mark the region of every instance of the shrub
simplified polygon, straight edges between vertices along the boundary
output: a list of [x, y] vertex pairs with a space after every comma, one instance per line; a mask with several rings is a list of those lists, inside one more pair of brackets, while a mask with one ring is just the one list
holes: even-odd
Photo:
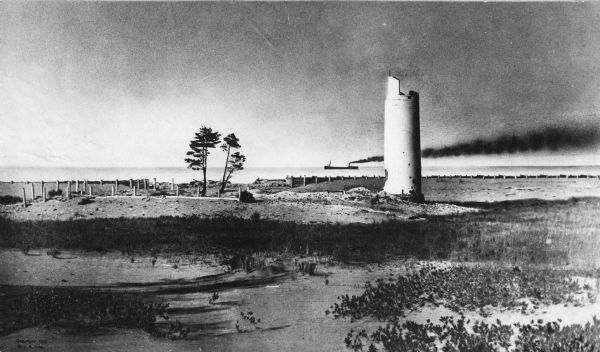
[[61, 189], [57, 189], [59, 190], [52, 190], [48, 191], [48, 195], [51, 197], [59, 196], [63, 193]]
[[255, 201], [253, 194], [247, 191], [242, 191], [240, 195], [240, 201], [246, 203], [254, 203]]
[[18, 197], [7, 195], [5, 196], [0, 196], [0, 204], [17, 204], [22, 202], [22, 199]]
[[36, 288], [26, 294], [3, 299], [0, 305], [5, 315], [0, 321], [0, 333], [4, 333], [33, 326], [56, 326], [63, 327], [73, 332], [98, 329], [104, 327], [140, 328], [159, 336], [163, 334], [155, 326], [156, 316], [161, 316], [166, 314], [167, 305], [162, 303], [145, 303], [139, 297], [96, 290], [83, 290], [48, 288]]
[[87, 197], [83, 198], [78, 202], [78, 205], [84, 205], [96, 202], [92, 199]]
[[415, 310], [427, 304], [434, 306], [443, 305], [456, 312], [462, 312], [463, 310], [480, 311], [482, 315], [487, 316], [484, 308], [495, 306], [526, 312], [528, 306], [525, 302], [518, 303], [521, 298], [528, 298], [535, 304], [553, 304], [573, 302], [573, 294], [581, 289], [576, 281], [570, 279], [572, 272], [555, 270], [530, 270], [526, 271], [473, 266], [455, 266], [438, 270], [431, 264], [415, 273], [393, 279], [379, 280], [374, 284], [367, 281], [364, 294], [357, 296], [344, 295], [339, 297], [340, 303], [335, 303], [332, 307], [334, 317], [349, 317], [356, 319], [371, 316], [383, 321], [388, 321], [405, 316], [406, 312]]
[[255, 213], [254, 211], [250, 217], [250, 220], [254, 222], [257, 222], [261, 220], [261, 218], [260, 213], [255, 211]]

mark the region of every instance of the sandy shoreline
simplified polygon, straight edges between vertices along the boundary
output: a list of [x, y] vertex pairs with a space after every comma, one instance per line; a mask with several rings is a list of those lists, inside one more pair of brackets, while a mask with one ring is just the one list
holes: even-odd
[[[250, 270], [234, 269], [223, 262], [223, 256], [209, 254], [198, 256], [109, 252], [65, 250], [52, 254], [51, 248], [32, 248], [27, 254], [21, 249], [4, 249], [0, 250], [0, 294], [5, 298], [33, 288], [88, 289], [94, 287], [119, 291], [143, 292], [146, 298], [169, 303], [172, 319], [191, 327], [189, 338], [175, 341], [157, 337], [139, 329], [107, 329], [92, 335], [67, 333], [59, 328], [32, 327], [0, 336], [0, 350], [19, 350], [20, 341], [43, 341], [43, 349], [53, 351], [75, 350], [164, 351], [228, 351], [249, 350], [258, 351], [309, 350], [316, 346], [323, 351], [345, 351], [344, 337], [350, 329], [374, 329], [383, 324], [373, 319], [356, 320], [328, 318], [325, 313], [340, 295], [362, 293], [365, 282], [393, 277], [421, 264], [458, 265], [454, 262], [402, 260], [389, 259], [377, 264], [344, 265], [327, 257], [301, 256], [268, 259], [266, 267]], [[208, 219], [224, 217], [257, 218], [307, 224], [370, 224], [393, 220], [426, 222], [430, 216], [465, 216], [486, 210], [486, 203], [532, 199], [554, 200], [575, 197], [600, 197], [600, 181], [593, 179], [544, 179], [488, 180], [429, 179], [423, 184], [428, 203], [418, 204], [390, 200], [375, 193], [381, 185], [375, 182], [322, 183], [276, 193], [272, 190], [250, 187], [257, 203], [195, 198], [153, 196], [129, 197], [126, 189], [120, 197], [93, 197], [89, 204], [79, 204], [81, 197], [68, 200], [61, 197], [43, 202], [39, 198], [24, 208], [19, 204], [0, 205], [0, 216], [13, 221], [68, 221], [96, 219], [179, 217], [193, 216]], [[492, 322], [499, 318], [505, 323], [528, 322], [532, 319], [552, 320], [563, 316], [566, 323], [586, 323], [600, 308], [597, 302], [580, 306], [560, 304], [542, 307], [532, 314], [496, 309], [487, 319], [476, 312], [467, 312], [467, 318]], [[406, 319], [421, 323], [445, 315], [458, 316], [446, 308], [426, 307], [408, 314]], [[261, 318], [260, 328], [250, 325], [242, 326], [243, 334], [238, 329], [240, 315], [250, 311]], [[310, 275], [298, 269], [298, 261], [317, 263], [316, 275]], [[3, 196], [23, 186], [0, 184]], [[218, 304], [209, 303], [213, 292], [220, 294]], [[593, 231], [593, 223], [589, 222], [585, 231]], [[169, 323], [158, 318], [156, 325]], [[596, 284], [590, 289], [597, 295], [598, 291]]]

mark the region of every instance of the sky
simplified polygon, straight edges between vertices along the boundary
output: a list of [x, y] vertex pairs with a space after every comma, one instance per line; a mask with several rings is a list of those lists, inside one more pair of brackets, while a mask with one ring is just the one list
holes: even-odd
[[[28, 2], [1, 2], [0, 13], [0, 166], [183, 166], [190, 139], [202, 124], [238, 136], [249, 166], [318, 166], [333, 160], [335, 164], [383, 153], [383, 120], [386, 77], [390, 68], [401, 78], [402, 89], [420, 92], [422, 148], [437, 148], [458, 143], [550, 128], [600, 125], [600, 3], [243, 3], [171, 2], [166, 3]], [[558, 161], [600, 164], [598, 147], [586, 150], [543, 153], [550, 164]], [[214, 163], [221, 164], [221, 150], [213, 151]]]

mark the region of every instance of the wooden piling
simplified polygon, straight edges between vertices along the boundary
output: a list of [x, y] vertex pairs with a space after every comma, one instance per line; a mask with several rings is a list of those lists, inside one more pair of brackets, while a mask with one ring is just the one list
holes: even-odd
[[303, 176], [303, 186], [306, 186], [306, 176]]
[[139, 191], [140, 188], [140, 181], [138, 178], [136, 181], [136, 186]]
[[92, 194], [92, 186], [90, 183], [89, 188], [89, 195], [91, 198]]
[[111, 185], [111, 196], [115, 196], [115, 189], [114, 185]]
[[31, 185], [32, 199], [33, 202], [35, 199], [35, 193], [34, 184], [32, 181]]
[[118, 179], [116, 179], [115, 182], [115, 192], [119, 193], [118, 192]]
[[156, 186], [157, 186], [156, 182], [156, 178], [153, 178], [154, 181], [153, 186], [153, 190], [156, 191]]
[[172, 178], [171, 183], [171, 191], [173, 191], [175, 187], [174, 182], [174, 178]]
[[147, 179], [144, 179], [143, 182], [144, 186], [144, 190], [147, 191]]
[[78, 193], [79, 191], [79, 180], [76, 180], [75, 183], [75, 192]]
[[25, 188], [22, 188], [22, 206], [25, 207], [26, 207], [26, 192]]
[[134, 198], [136, 195], [137, 197], [136, 188], [135, 186], [134, 186], [132, 187], [133, 193]]
[[82, 194], [84, 194], [87, 188], [88, 181], [87, 180], [87, 179], [83, 181], [83, 187]]
[[179, 185], [177, 185], [176, 188], [176, 196], [179, 197]]
[[196, 197], [200, 197], [200, 185], [197, 186]]
[[59, 189], [59, 182], [57, 179], [56, 184], [56, 190], [58, 193]]
[[45, 202], [46, 202], [46, 192], [45, 187], [42, 183], [42, 201]]
[[71, 181], [68, 181], [67, 194], [67, 199], [71, 199]]
[[220, 198], [220, 190], [217, 190], [217, 198]]
[[132, 188], [133, 188], [133, 181], [131, 178], [129, 181], [129, 187]]
[[314, 183], [317, 184], [318, 184], [318, 176], [314, 176]]

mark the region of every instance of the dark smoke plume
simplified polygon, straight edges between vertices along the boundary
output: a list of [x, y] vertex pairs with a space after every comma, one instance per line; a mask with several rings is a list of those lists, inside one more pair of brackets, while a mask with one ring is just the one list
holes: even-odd
[[[600, 144], [600, 129], [597, 127], [573, 127], [569, 128], [547, 128], [538, 132], [530, 132], [523, 135], [504, 135], [492, 140], [484, 140], [478, 139], [470, 142], [457, 144], [440, 148], [427, 148], [422, 151], [422, 157], [427, 158], [467, 155], [496, 154], [546, 150], [554, 151], [568, 149], [579, 149], [589, 147]], [[384, 160], [384, 156], [373, 156], [363, 159], [352, 161], [351, 164], [373, 162], [379, 162]]]
[[373, 156], [363, 159], [361, 159], [350, 162], [349, 164], [363, 163], [372, 162], [376, 162], [383, 161], [383, 156]]
[[440, 148], [427, 148], [422, 151], [422, 156], [426, 158], [467, 155], [494, 154], [511, 153], [531, 151], [549, 150], [554, 151], [566, 149], [579, 149], [592, 146], [600, 142], [600, 130], [593, 128], [572, 127], [570, 128], [547, 128], [541, 131], [535, 132], [531, 132], [521, 135], [504, 135], [492, 140], [484, 140], [478, 139], [471, 142], [457, 144]]

